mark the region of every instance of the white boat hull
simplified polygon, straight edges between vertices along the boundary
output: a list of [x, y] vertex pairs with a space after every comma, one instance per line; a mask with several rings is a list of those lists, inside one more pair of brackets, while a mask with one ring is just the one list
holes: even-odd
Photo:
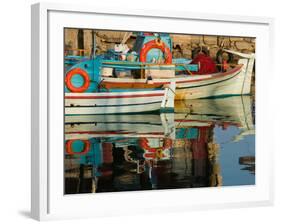
[[108, 106], [102, 106], [98, 107], [94, 105], [92, 106], [83, 107], [77, 106], [69, 107], [65, 107], [65, 114], [69, 115], [80, 114], [112, 114], [131, 113], [138, 113], [151, 112], [155, 111], [160, 110], [161, 105], [161, 101], [159, 102], [152, 103], [148, 105], [139, 104], [141, 105], [124, 105], [118, 106], [120, 105]]
[[65, 93], [65, 115], [90, 114], [112, 114], [135, 113], [140, 113], [158, 111], [168, 112], [172, 112], [174, 107], [174, 94], [175, 84], [172, 84], [170, 89], [167, 88], [163, 90], [143, 91], [126, 92], [86, 93]]
[[[176, 95], [176, 99], [180, 100], [183, 99], [194, 99], [214, 97], [236, 95], [241, 95], [250, 94], [251, 81], [252, 71], [252, 67], [249, 72], [249, 66], [253, 67], [253, 61], [248, 63], [248, 59], [240, 59], [240, 63], [244, 65], [240, 68], [230, 74], [226, 74], [216, 79], [214, 74], [213, 78], [212, 78], [198, 82], [190, 83], [177, 84]], [[248, 64], [251, 63], [251, 65]]]

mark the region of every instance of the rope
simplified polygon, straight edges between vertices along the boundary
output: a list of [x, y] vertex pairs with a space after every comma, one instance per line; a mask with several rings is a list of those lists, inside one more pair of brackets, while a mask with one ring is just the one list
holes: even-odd
[[109, 92], [109, 89], [104, 86], [101, 85], [101, 83], [105, 80], [103, 79], [99, 82], [92, 80], [90, 80], [90, 82], [95, 83], [97, 83], [97, 88], [99, 89], [103, 88], [104, 89], [108, 92]]
[[193, 75], [193, 73], [189, 70], [185, 64], [180, 65], [183, 66], [185, 69], [189, 74], [189, 75]]
[[171, 91], [175, 96], [176, 92], [174, 90], [169, 87], [165, 87], [170, 90], [171, 90]]

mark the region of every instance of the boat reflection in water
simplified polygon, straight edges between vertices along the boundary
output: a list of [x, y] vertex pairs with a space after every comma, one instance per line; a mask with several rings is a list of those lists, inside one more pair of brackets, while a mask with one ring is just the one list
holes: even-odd
[[170, 114], [152, 115], [97, 115], [65, 116], [65, 194], [100, 192], [130, 191], [141, 190], [220, 186], [249, 185], [255, 184], [255, 151], [254, 104], [249, 96], [228, 97], [228, 98], [179, 101], [175, 103], [175, 113]]

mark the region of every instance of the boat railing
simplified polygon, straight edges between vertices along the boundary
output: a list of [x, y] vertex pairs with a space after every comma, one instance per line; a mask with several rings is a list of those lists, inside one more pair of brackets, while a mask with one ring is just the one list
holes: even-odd
[[109, 68], [116, 68], [132, 70], [145, 69], [149, 69], [154, 70], [152, 69], [159, 70], [183, 70], [177, 68], [182, 67], [190, 74], [193, 74], [190, 72], [197, 71], [198, 69], [198, 65], [196, 64], [186, 64], [180, 63], [174, 64], [157, 63], [141, 62], [133, 61], [135, 62], [129, 61], [125, 61], [103, 60], [102, 63], [102, 67]]
[[243, 58], [252, 59], [250, 58], [255, 58], [255, 54], [253, 53], [248, 54], [234, 51], [233, 50], [223, 49], [222, 50], [224, 51], [235, 55], [239, 56]]

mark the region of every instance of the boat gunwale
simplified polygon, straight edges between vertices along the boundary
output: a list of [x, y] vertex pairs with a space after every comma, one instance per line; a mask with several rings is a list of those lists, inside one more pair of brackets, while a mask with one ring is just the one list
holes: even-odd
[[[211, 74], [201, 75], [188, 75], [184, 77], [176, 78], [178, 77], [167, 79], [153, 79], [153, 84], [147, 84], [147, 79], [138, 79], [118, 78], [113, 78], [103, 77], [103, 84], [144, 84], [151, 85], [168, 84], [172, 81], [169, 80], [173, 80], [178, 84], [204, 81], [219, 78], [232, 75], [237, 72], [241, 71], [244, 65], [245, 64], [238, 64], [233, 68], [225, 72], [220, 72]], [[184, 80], [182, 79], [187, 79], [188, 77], [188, 80]], [[190, 77], [192, 77], [191, 81]]]

